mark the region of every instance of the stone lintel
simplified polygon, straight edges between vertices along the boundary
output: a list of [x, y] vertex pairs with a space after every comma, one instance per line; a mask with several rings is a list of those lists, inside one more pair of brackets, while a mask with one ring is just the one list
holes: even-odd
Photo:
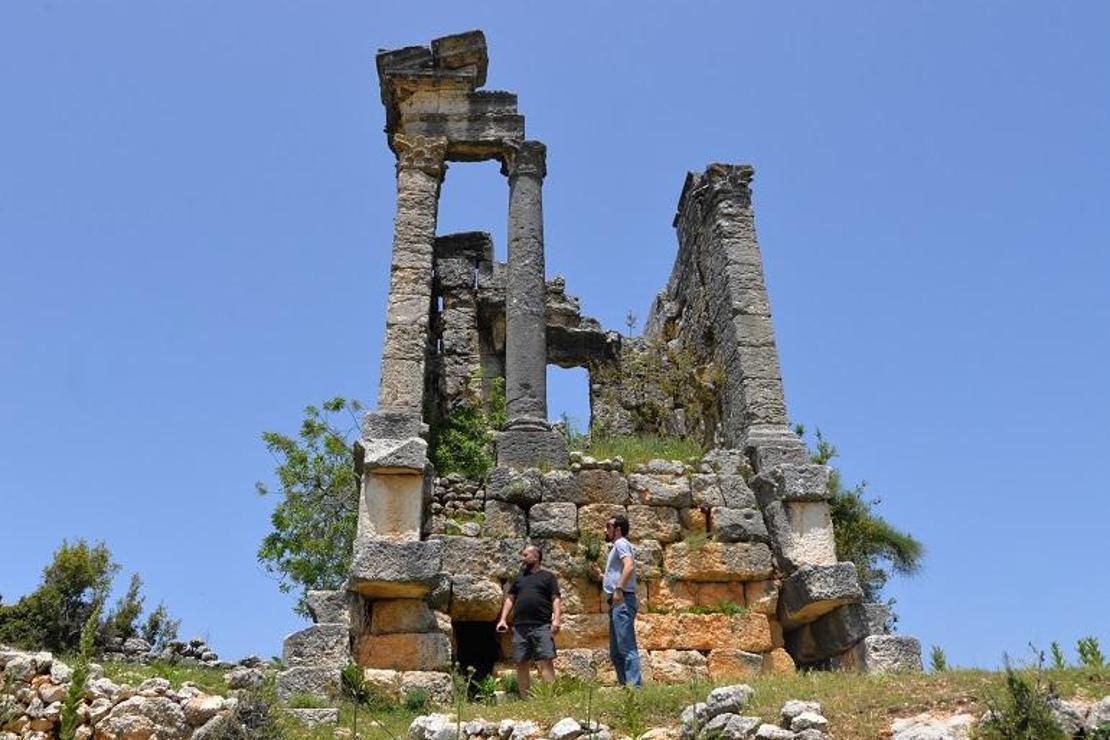
[[805, 565], [783, 580], [779, 601], [779, 617], [785, 629], [790, 630], [814, 621], [841, 605], [863, 602], [863, 595], [854, 564], [845, 562], [831, 565]]
[[442, 566], [443, 543], [436, 540], [408, 542], [396, 542], [363, 539], [356, 541], [348, 586], [350, 590], [371, 598], [421, 598], [436, 585]]
[[422, 475], [427, 465], [427, 442], [419, 437], [413, 437], [405, 439], [381, 438], [367, 438], [363, 437], [355, 442], [356, 470], [385, 474]]

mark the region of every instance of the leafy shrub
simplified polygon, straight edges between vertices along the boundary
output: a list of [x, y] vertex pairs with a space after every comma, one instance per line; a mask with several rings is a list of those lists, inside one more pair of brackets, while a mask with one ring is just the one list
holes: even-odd
[[493, 450], [494, 432], [505, 424], [505, 405], [503, 380], [495, 377], [490, 385], [489, 399], [483, 401], [480, 394], [481, 376], [474, 376], [464, 398], [442, 418], [432, 424], [429, 454], [438, 475], [457, 473], [476, 480], [484, 477], [494, 463]]
[[1097, 637], [1089, 636], [1084, 638], [1079, 639], [1077, 643], [1077, 652], [1082, 666], [1099, 671], [1105, 666], [1105, 658], [1100, 648]]
[[431, 704], [430, 696], [426, 690], [419, 688], [412, 688], [407, 691], [403, 698], [404, 707], [408, 712], [416, 714], [427, 711]]
[[710, 605], [700, 605], [689, 607], [683, 611], [694, 614], [722, 614], [731, 616], [747, 614], [748, 610], [747, 608], [730, 601], [723, 601]]
[[942, 672], [948, 669], [947, 659], [945, 653], [941, 647], [937, 645], [931, 645], [930, 658], [931, 668], [933, 672]]
[[979, 727], [978, 737], [988, 740], [1064, 740], [1066, 734], [1055, 722], [1049, 701], [1049, 691], [1041, 685], [1041, 675], [1039, 667], [1032, 680], [1015, 671], [1007, 660], [1005, 665], [1006, 675], [1006, 694], [1001, 702], [996, 702], [993, 697], [986, 699], [989, 710]]
[[[53, 555], [51, 563], [43, 569], [41, 581], [35, 590], [12, 605], [0, 605], [0, 643], [7, 643], [29, 649], [44, 649], [59, 653], [78, 652], [89, 617], [96, 611], [99, 621], [100, 609], [120, 568], [103, 541], [91, 545], [79, 538], [71, 545], [65, 540]], [[140, 629], [137, 621], [142, 612], [141, 579], [138, 574], [133, 574], [127, 592], [96, 626], [93, 633], [95, 645], [102, 646], [111, 637], [129, 637], [137, 635]], [[171, 632], [170, 639], [176, 636], [177, 622], [169, 619], [164, 607], [160, 607], [161, 624], [153, 633], [153, 642]]]

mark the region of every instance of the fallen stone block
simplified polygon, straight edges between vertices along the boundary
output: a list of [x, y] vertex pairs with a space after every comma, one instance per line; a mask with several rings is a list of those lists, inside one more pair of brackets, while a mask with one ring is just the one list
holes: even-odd
[[[817, 662], [841, 653], [848, 649], [865, 637], [876, 632], [869, 604], [848, 604], [839, 607], [815, 621], [785, 635], [785, 646], [795, 661], [804, 664]], [[881, 631], [884, 625], [878, 625]]]
[[866, 637], [854, 646], [832, 660], [832, 667], [837, 670], [856, 670], [861, 672], [879, 674], [913, 672], [920, 672], [922, 668], [920, 643], [916, 638], [900, 635], [873, 635]]
[[324, 726], [337, 724], [339, 719], [339, 708], [288, 708], [284, 711], [295, 719], [302, 725], [308, 728], [315, 728]]
[[779, 601], [779, 616], [785, 630], [790, 630], [813, 621], [843, 604], [863, 602], [863, 595], [853, 563], [839, 563], [832, 565], [805, 565], [783, 580]]
[[320, 667], [300, 666], [287, 669], [278, 673], [276, 680], [275, 689], [278, 699], [286, 701], [292, 696], [300, 694], [315, 696], [322, 699], [328, 700], [338, 695], [340, 684], [340, 669], [331, 667]]
[[349, 633], [347, 626], [342, 624], [317, 624], [289, 635], [284, 639], [282, 659], [285, 667], [308, 666], [327, 666], [342, 667], [350, 660]]
[[306, 601], [309, 612], [314, 622], [318, 624], [325, 623], [348, 624], [350, 619], [349, 615], [348, 596], [346, 590], [307, 590], [306, 595]]

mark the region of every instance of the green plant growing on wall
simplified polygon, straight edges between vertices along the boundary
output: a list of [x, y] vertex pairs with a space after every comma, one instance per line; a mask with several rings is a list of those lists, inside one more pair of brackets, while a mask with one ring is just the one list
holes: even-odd
[[439, 475], [458, 473], [475, 480], [483, 478], [494, 464], [493, 445], [495, 431], [505, 424], [505, 404], [504, 383], [502, 378], [493, 378], [489, 385], [488, 398], [483, 401], [480, 391], [481, 377], [477, 375], [472, 378], [462, 400], [442, 418], [432, 423], [429, 455]]

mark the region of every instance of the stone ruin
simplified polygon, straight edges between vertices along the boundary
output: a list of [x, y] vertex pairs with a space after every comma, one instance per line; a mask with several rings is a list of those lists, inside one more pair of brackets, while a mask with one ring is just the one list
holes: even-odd
[[[542, 195], [547, 147], [527, 137], [514, 93], [484, 90], [488, 60], [484, 35], [476, 30], [417, 46], [379, 52], [376, 59], [389, 146], [396, 156], [397, 200], [377, 410], [365, 414], [355, 452], [361, 492], [356, 543], [347, 591], [309, 593], [315, 625], [287, 637], [278, 693], [325, 692], [337, 687], [339, 667], [353, 659], [379, 687], [399, 693], [417, 686], [438, 695], [450, 690], [446, 672], [473, 668], [479, 678], [507, 661], [507, 641], [493, 630], [505, 589], [519, 567], [518, 554], [525, 541], [542, 544], [545, 565], [560, 576], [565, 614], [556, 671], [611, 682], [605, 604], [588, 564], [603, 556], [602, 525], [612, 514], [627, 514], [637, 558], [641, 610], [636, 624], [646, 680], [664, 683], [806, 669], [920, 670], [920, 644], [912, 637], [889, 634], [886, 607], [865, 603], [854, 565], [837, 561], [827, 494], [828, 467], [812, 464], [806, 449], [789, 425], [751, 201], [752, 166], [715, 164], [685, 177], [674, 220], [679, 246], [669, 282], [654, 300], [642, 338], [625, 339], [582, 314], [560, 278], [545, 278]], [[595, 460], [568, 452], [564, 435], [547, 421], [546, 370], [548, 363], [589, 370], [592, 427], [622, 434], [650, 430], [698, 436], [712, 451], [697, 461], [656, 461], [625, 471], [622, 460]], [[476, 393], [487, 399], [496, 378], [503, 378], [507, 421], [496, 437], [496, 466], [485, 479], [437, 478], [428, 456], [429, 427]], [[498, 160], [508, 181], [507, 263], [497, 262], [489, 233], [436, 234], [438, 200], [447, 162]], [[644, 368], [650, 357], [681, 374], [668, 388]]]

